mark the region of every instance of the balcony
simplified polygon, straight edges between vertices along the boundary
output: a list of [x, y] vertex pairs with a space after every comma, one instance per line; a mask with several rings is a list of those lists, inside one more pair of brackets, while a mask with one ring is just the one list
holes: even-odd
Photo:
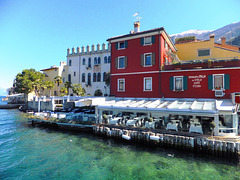
[[165, 65], [163, 66], [163, 70], [167, 71], [170, 70], [179, 70], [196, 69], [200, 69], [219, 68], [223, 68], [236, 67], [240, 67], [240, 59], [237, 58], [239, 57], [227, 57], [225, 58], [217, 58], [205, 59], [197, 60], [181, 61], [173, 63], [172, 63], [169, 65]]

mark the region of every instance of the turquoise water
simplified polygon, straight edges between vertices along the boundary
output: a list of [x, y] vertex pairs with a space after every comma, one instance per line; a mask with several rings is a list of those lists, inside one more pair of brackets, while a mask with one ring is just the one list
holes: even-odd
[[237, 165], [215, 160], [210, 160], [206, 158], [198, 158], [189, 153], [185, 153], [164, 149], [152, 149], [134, 145], [122, 144], [116, 141], [104, 139], [91, 134], [62, 132], [45, 128], [30, 127], [25, 125], [26, 121], [18, 110], [0, 110], [0, 179], [47, 179], [126, 179], [240, 179], [240, 171]]

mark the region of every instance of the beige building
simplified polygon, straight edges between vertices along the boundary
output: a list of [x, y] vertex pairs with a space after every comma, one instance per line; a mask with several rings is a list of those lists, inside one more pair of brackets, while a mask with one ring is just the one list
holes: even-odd
[[39, 71], [42, 71], [44, 75], [45, 73], [45, 80], [43, 81], [52, 81], [54, 82], [54, 86], [51, 90], [51, 93], [49, 89], [45, 89], [43, 92], [43, 96], [60, 96], [60, 93], [58, 91], [58, 87], [56, 83], [55, 84], [54, 79], [56, 76], [60, 76], [63, 77], [63, 83], [59, 85], [59, 91], [61, 87], [64, 87], [64, 82], [65, 84], [66, 80], [65, 78], [67, 73], [66, 62], [60, 62], [60, 66], [58, 66], [58, 67], [54, 65], [49, 68], [43, 69]]

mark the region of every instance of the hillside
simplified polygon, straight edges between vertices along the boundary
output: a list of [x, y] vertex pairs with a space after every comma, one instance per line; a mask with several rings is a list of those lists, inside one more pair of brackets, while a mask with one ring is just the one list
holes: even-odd
[[235, 45], [240, 46], [240, 42], [239, 38], [240, 34], [240, 22], [236, 22], [238, 23], [232, 23], [216, 30], [191, 30], [176, 34], [170, 35], [173, 42], [175, 42], [175, 38], [191, 36], [196, 36], [196, 39], [203, 40], [208, 40], [209, 38], [209, 34], [215, 34], [215, 42], [219, 43], [221, 42], [220, 38], [222, 37], [226, 37], [226, 41], [231, 44], [231, 41], [233, 41], [232, 44]]

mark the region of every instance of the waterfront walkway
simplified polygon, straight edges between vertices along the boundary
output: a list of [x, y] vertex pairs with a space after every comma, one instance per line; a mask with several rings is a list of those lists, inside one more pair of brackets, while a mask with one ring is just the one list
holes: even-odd
[[0, 105], [0, 109], [17, 109], [21, 106], [24, 106], [24, 104], [2, 104], [4, 105]]

